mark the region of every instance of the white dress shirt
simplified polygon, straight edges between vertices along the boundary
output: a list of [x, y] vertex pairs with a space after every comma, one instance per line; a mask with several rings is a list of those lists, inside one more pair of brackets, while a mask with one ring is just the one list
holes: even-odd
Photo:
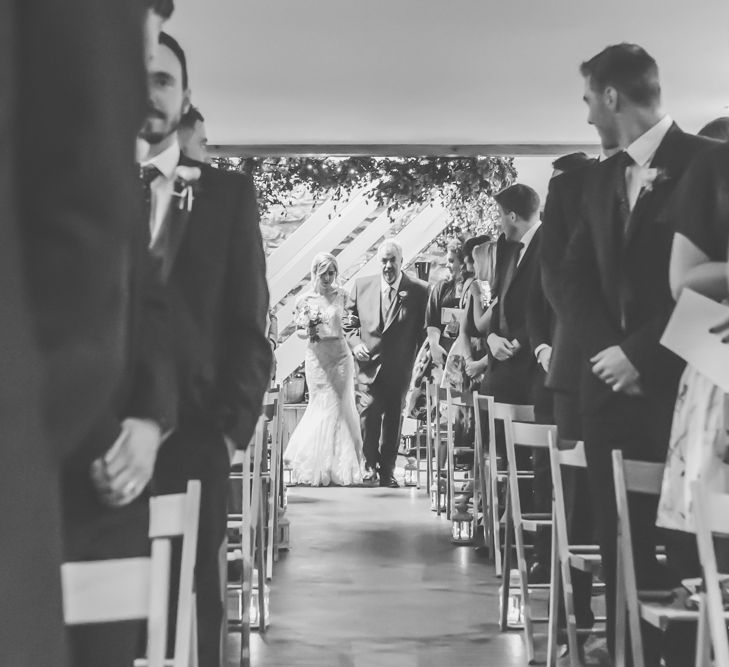
[[626, 151], [634, 161], [634, 164], [626, 168], [626, 188], [631, 212], [638, 199], [645, 180], [641, 173], [648, 169], [659, 147], [674, 122], [669, 115], [665, 115], [662, 119], [627, 147]]
[[391, 288], [392, 290], [393, 301], [397, 293], [402, 280], [402, 273], [401, 271], [395, 281], [391, 286], [382, 276], [381, 281], [381, 291], [382, 301], [384, 302], [385, 298], [387, 298]]
[[150, 165], [156, 166], [162, 174], [151, 183], [150, 233], [151, 237], [151, 243], [154, 244], [159, 234], [170, 207], [174, 191], [175, 171], [179, 164], [181, 150], [176, 137], [172, 144], [162, 152], [153, 158], [143, 162], [142, 167]]
[[535, 225], [525, 232], [519, 241], [522, 245], [517, 261], [517, 268], [522, 260], [529, 246], [537, 231], [541, 225], [541, 221], [538, 221]]

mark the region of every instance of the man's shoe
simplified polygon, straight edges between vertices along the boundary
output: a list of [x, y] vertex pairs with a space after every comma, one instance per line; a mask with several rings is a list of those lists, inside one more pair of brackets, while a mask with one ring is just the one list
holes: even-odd
[[382, 476], [380, 479], [380, 486], [388, 488], [399, 488], [399, 484], [396, 479], [392, 476]]

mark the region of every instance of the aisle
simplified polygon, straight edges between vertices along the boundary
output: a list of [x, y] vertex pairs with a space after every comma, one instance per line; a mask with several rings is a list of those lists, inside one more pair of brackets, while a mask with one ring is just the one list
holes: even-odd
[[471, 547], [455, 547], [448, 541], [448, 525], [444, 518], [438, 520], [428, 509], [424, 491], [359, 488], [298, 488], [290, 489], [291, 551], [278, 563], [272, 591], [271, 606], [273, 622], [264, 642], [255, 635], [252, 658], [253, 667], [284, 667], [316, 665], [324, 667], [432, 667], [488, 665], [498, 667], [526, 664], [519, 633], [500, 634], [497, 625], [498, 585], [491, 566], [477, 557]]

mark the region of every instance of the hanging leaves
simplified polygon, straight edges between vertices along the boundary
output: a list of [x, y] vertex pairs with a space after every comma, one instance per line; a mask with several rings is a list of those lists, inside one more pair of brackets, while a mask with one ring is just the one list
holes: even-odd
[[239, 171], [251, 175], [257, 188], [261, 215], [265, 215], [273, 206], [287, 207], [302, 188], [308, 190], [316, 202], [329, 198], [340, 200], [350, 195], [353, 190], [361, 188], [391, 215], [401, 210], [441, 201], [450, 213], [450, 221], [443, 237], [494, 232], [494, 207], [493, 194], [513, 183], [516, 177], [513, 158], [493, 157], [376, 158], [370, 157], [330, 158], [300, 157], [252, 157], [248, 158], [218, 158], [215, 162], [221, 168]]

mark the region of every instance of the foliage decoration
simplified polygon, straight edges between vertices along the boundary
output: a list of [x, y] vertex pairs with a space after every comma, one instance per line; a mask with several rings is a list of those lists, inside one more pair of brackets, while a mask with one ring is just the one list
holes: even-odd
[[449, 225], [443, 236], [443, 240], [456, 234], [467, 235], [494, 231], [494, 204], [492, 195], [515, 181], [516, 173], [512, 158], [479, 156], [475, 157], [422, 157], [414, 158], [362, 157], [281, 157], [217, 158], [218, 167], [248, 173], [254, 180], [258, 193], [262, 216], [274, 206], [289, 206], [298, 192], [305, 187], [317, 202], [327, 198], [338, 200], [349, 195], [353, 190], [361, 188], [392, 216], [395, 212], [412, 207], [419, 207], [441, 201], [450, 213]]

